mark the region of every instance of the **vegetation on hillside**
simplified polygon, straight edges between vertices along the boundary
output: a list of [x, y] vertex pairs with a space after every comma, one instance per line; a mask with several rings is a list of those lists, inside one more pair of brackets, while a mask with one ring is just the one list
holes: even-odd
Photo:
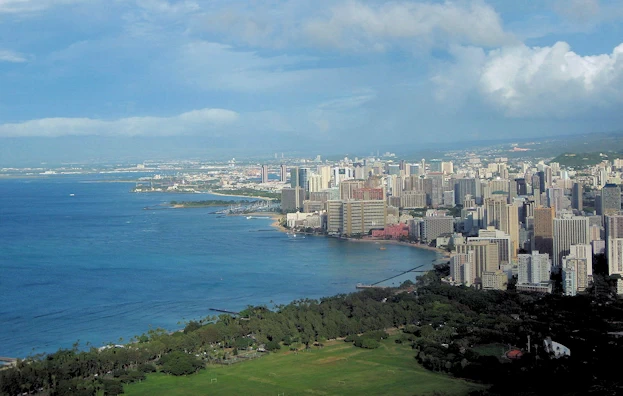
[[559, 155], [551, 161], [559, 163], [562, 167], [579, 169], [598, 164], [605, 160], [610, 160], [623, 157], [623, 154], [610, 152], [594, 152], [572, 153], [568, 152]]
[[[119, 391], [121, 384], [142, 381], [145, 373], [155, 369], [175, 375], [185, 375], [200, 370], [207, 364], [226, 364], [262, 355], [257, 351], [284, 349], [296, 351], [323, 345], [327, 340], [344, 337], [355, 346], [367, 350], [376, 348], [385, 336], [384, 329], [401, 328], [404, 332], [396, 341], [413, 349], [413, 357], [429, 370], [492, 385], [491, 394], [606, 394], [623, 390], [623, 380], [613, 362], [623, 351], [623, 347], [609, 333], [623, 330], [623, 303], [609, 298], [607, 290], [574, 297], [525, 294], [509, 291], [483, 291], [444, 284], [439, 280], [449, 269], [445, 266], [419, 277], [415, 293], [397, 293], [395, 289], [375, 289], [314, 300], [304, 299], [270, 309], [264, 306], [249, 307], [236, 317], [226, 315], [188, 323], [184, 331], [170, 334], [162, 330], [152, 330], [126, 346], [85, 351], [65, 350], [20, 361], [16, 367], [0, 371], [0, 393], [6, 395], [41, 392], [53, 395], [93, 395], [100, 390], [112, 395]], [[498, 347], [482, 348], [493, 343], [523, 349], [523, 358], [512, 362], [500, 356], [492, 356], [490, 351]], [[570, 357], [556, 359], [544, 351], [543, 341], [548, 336], [572, 350]], [[526, 351], [529, 338], [532, 351]]]

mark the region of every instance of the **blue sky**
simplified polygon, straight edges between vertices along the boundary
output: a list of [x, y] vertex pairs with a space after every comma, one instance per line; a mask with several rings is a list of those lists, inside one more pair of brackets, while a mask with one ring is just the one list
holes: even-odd
[[245, 150], [258, 154], [281, 150], [345, 152], [390, 147], [406, 147], [460, 140], [524, 137], [619, 130], [623, 116], [623, 2], [603, 0], [354, 1], [96, 0], [0, 0], [0, 155], [5, 161], [63, 159], [88, 153], [89, 158], [103, 158], [115, 152], [182, 156]]

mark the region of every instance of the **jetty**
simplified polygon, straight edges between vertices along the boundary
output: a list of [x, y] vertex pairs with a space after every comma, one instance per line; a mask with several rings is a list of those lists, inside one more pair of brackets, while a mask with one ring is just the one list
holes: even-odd
[[380, 289], [389, 288], [389, 286], [379, 286], [379, 284], [384, 282], [398, 277], [410, 272], [427, 272], [422, 270], [417, 270], [425, 265], [423, 264], [418, 266], [390, 277], [374, 283], [370, 284], [365, 284], [359, 283], [356, 285], [356, 289], [371, 289], [378, 288]]
[[0, 367], [4, 366], [8, 366], [15, 365], [17, 362], [17, 358], [3, 357], [0, 356]]
[[229, 310], [213, 308], [209, 308], [209, 310], [217, 312], [226, 313], [230, 314], [239, 315], [239, 312]]

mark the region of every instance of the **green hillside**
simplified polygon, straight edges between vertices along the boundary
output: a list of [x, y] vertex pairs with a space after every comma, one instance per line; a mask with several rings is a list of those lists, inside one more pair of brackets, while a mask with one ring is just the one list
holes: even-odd
[[618, 158], [623, 158], [623, 154], [610, 152], [586, 152], [582, 153], [565, 153], [561, 154], [552, 160], [552, 162], [558, 162], [562, 166], [567, 167], [580, 168], [595, 165], [605, 160], [612, 160]]

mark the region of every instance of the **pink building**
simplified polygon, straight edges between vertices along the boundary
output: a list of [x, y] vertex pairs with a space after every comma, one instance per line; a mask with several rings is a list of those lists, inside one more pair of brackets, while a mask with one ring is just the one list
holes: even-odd
[[409, 227], [405, 224], [398, 224], [394, 225], [390, 225], [386, 226], [383, 230], [372, 230], [372, 237], [378, 238], [393, 239], [399, 239], [402, 237], [408, 237], [409, 233]]

